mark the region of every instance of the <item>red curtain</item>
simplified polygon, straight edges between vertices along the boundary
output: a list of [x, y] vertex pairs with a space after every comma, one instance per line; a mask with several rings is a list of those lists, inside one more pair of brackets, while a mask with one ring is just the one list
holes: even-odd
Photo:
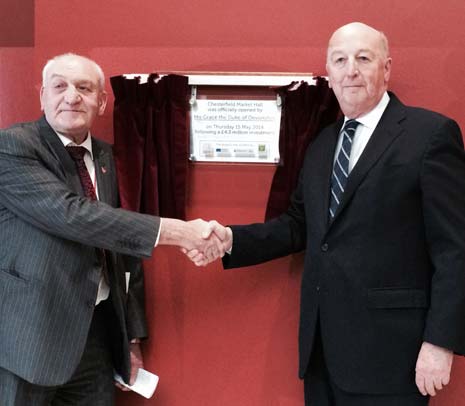
[[333, 92], [329, 87], [326, 79], [318, 77], [314, 86], [302, 81], [294, 91], [296, 83], [277, 89], [282, 101], [282, 109], [279, 147], [281, 160], [272, 181], [265, 217], [266, 220], [279, 216], [287, 209], [291, 193], [296, 186], [300, 169], [303, 163], [304, 156], [310, 141], [316, 137], [320, 130], [336, 120], [340, 112], [339, 106]]
[[140, 83], [139, 78], [129, 79], [122, 76], [115, 76], [110, 79], [115, 98], [114, 109], [114, 150], [122, 207], [135, 211], [167, 217], [185, 219], [185, 211], [188, 153], [188, 134], [187, 123], [189, 86], [187, 76], [170, 75], [160, 78], [155, 74], [150, 74], [147, 83]]

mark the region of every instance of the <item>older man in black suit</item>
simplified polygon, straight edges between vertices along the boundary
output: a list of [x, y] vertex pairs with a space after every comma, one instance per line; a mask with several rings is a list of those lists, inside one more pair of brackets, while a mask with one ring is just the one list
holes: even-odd
[[44, 406], [52, 405], [111, 406], [113, 402], [113, 370], [119, 372], [127, 382], [133, 382], [138, 369], [143, 364], [138, 341], [147, 335], [145, 323], [143, 273], [139, 257], [149, 257], [156, 244], [170, 244], [200, 249], [212, 255], [223, 249], [217, 240], [204, 240], [201, 235], [206, 223], [198, 220], [190, 223], [129, 212], [118, 208], [118, 190], [111, 146], [91, 136], [90, 129], [96, 117], [104, 113], [106, 102], [103, 71], [95, 62], [79, 55], [65, 54], [50, 60], [44, 68], [40, 100], [45, 116], [36, 122], [22, 123], [0, 132], [0, 406]]
[[[465, 156], [460, 129], [454, 121], [437, 113], [404, 105], [387, 90], [391, 67], [387, 38], [380, 32], [362, 23], [352, 23], [337, 29], [330, 39], [327, 55], [327, 69], [329, 80], [345, 117], [322, 131], [307, 152], [298, 184], [286, 213], [266, 223], [223, 228], [218, 224], [211, 228], [220, 233], [227, 231], [231, 255], [224, 256], [224, 265], [229, 268], [256, 264], [305, 249], [306, 254], [301, 293], [300, 352], [300, 376], [305, 382], [306, 406], [393, 406], [426, 405], [429, 398], [449, 382], [453, 353], [465, 354]], [[189, 255], [200, 265], [208, 261], [194, 250]]]

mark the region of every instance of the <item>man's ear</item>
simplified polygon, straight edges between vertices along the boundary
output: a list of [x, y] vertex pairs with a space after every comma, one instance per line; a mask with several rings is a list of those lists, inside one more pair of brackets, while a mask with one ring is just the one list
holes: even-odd
[[43, 98], [44, 86], [41, 86], [40, 93], [40, 105], [41, 111], [45, 111], [44, 110]]
[[105, 110], [108, 98], [106, 91], [101, 91], [99, 96], [98, 107], [99, 107], [98, 114], [99, 116], [103, 115]]
[[329, 75], [328, 63], [327, 62], [325, 66], [328, 78], [328, 84], [329, 88], [332, 88], [331, 81]]
[[390, 58], [387, 58], [384, 67], [384, 77], [385, 83], [388, 83], [390, 76], [392, 64], [392, 58], [388, 57]]

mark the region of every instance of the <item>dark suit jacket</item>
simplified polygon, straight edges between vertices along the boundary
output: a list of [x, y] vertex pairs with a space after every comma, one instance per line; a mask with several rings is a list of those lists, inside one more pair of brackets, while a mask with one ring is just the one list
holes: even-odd
[[350, 175], [344, 196], [332, 224], [328, 222], [330, 183], [335, 148], [342, 120], [324, 129], [307, 151], [300, 178], [289, 208], [285, 214], [264, 224], [233, 227], [233, 255], [224, 259], [225, 267], [252, 265], [304, 249], [306, 253], [301, 292], [301, 317], [299, 338], [300, 358], [300, 376], [304, 377], [312, 349], [317, 318], [319, 314], [324, 351], [330, 374], [338, 386], [346, 391], [362, 393], [388, 393], [417, 392], [414, 369], [421, 343], [425, 341], [465, 354], [465, 157], [460, 130], [455, 122], [441, 115], [422, 109], [405, 106], [391, 93], [391, 100], [363, 153]]
[[[116, 174], [110, 146], [94, 139], [93, 148], [100, 201], [92, 201], [82, 197], [82, 189], [75, 165], [56, 134], [43, 117], [36, 122], [24, 123], [0, 132], [0, 343], [0, 367], [8, 370], [30, 382], [42, 385], [58, 385], [67, 381], [75, 370], [83, 351], [94, 308], [102, 266], [96, 248], [106, 249], [112, 303], [117, 317], [113, 330], [116, 369], [127, 379], [129, 365], [128, 338], [146, 336], [146, 331], [143, 304], [143, 276], [140, 261], [135, 258], [151, 256], [159, 225], [158, 218], [114, 208], [118, 203]], [[129, 294], [125, 292], [125, 272], [131, 272]]]

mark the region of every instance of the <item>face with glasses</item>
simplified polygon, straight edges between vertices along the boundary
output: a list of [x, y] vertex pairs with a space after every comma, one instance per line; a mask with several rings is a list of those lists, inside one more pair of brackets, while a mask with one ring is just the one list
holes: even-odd
[[101, 87], [99, 73], [92, 62], [79, 56], [65, 56], [52, 62], [46, 72], [40, 94], [41, 107], [48, 122], [54, 130], [64, 135], [79, 144], [84, 140], [96, 117], [104, 113], [107, 99], [105, 91]]
[[329, 78], [329, 82], [338, 100], [343, 113], [350, 118], [357, 118], [371, 111], [378, 103], [387, 89], [391, 68], [391, 59], [388, 55], [387, 42], [383, 34], [369, 26], [359, 23], [352, 23], [338, 29], [333, 35], [329, 42], [326, 67]]

